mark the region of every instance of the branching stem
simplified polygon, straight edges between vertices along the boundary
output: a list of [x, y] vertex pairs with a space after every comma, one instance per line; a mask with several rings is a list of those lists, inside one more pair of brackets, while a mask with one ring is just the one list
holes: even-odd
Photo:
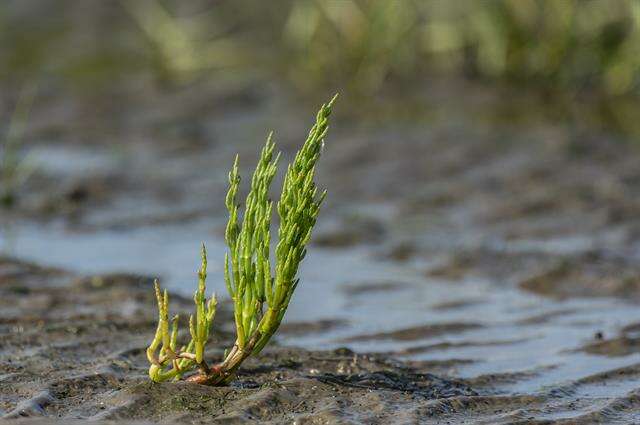
[[288, 167], [284, 179], [281, 196], [276, 208], [280, 221], [277, 245], [275, 249], [275, 269], [271, 268], [271, 220], [274, 203], [269, 197], [269, 190], [276, 173], [280, 154], [274, 155], [275, 145], [272, 132], [268, 137], [251, 180], [251, 188], [247, 196], [241, 225], [237, 197], [240, 181], [237, 155], [228, 177], [229, 187], [225, 202], [229, 215], [225, 236], [228, 249], [224, 261], [224, 278], [227, 289], [234, 304], [234, 316], [236, 327], [236, 341], [221, 363], [209, 367], [204, 358], [206, 345], [217, 306], [215, 295], [206, 300], [207, 257], [206, 250], [202, 245], [202, 265], [198, 272], [199, 282], [194, 297], [196, 312], [189, 320], [191, 340], [187, 346], [177, 349], [178, 315], [172, 319], [169, 334], [168, 303], [168, 291], [161, 292], [157, 281], [155, 287], [159, 316], [155, 337], [146, 352], [150, 364], [149, 377], [157, 382], [180, 378], [184, 374], [196, 369], [200, 372], [187, 380], [208, 385], [224, 385], [234, 379], [237, 370], [246, 358], [261, 351], [278, 329], [299, 281], [297, 274], [299, 265], [305, 256], [308, 243], [326, 192], [318, 193], [314, 180], [315, 166], [322, 152], [332, 106], [337, 96], [322, 106], [304, 144]]

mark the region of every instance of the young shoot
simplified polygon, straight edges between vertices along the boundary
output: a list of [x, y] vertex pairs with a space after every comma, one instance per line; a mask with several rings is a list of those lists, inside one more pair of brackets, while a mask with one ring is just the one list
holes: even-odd
[[234, 316], [236, 328], [236, 339], [233, 347], [227, 350], [221, 362], [211, 366], [205, 361], [204, 354], [217, 304], [215, 295], [206, 300], [207, 254], [203, 244], [198, 287], [194, 295], [195, 315], [189, 318], [191, 341], [177, 350], [178, 328], [178, 315], [169, 320], [169, 300], [167, 291], [162, 291], [156, 281], [155, 288], [159, 314], [157, 329], [153, 340], [147, 350], [147, 356], [150, 363], [149, 376], [155, 382], [180, 379], [183, 375], [198, 370], [186, 380], [208, 385], [224, 385], [234, 379], [237, 370], [246, 358], [261, 351], [278, 329], [299, 281], [297, 277], [298, 268], [304, 257], [326, 191], [319, 192], [314, 181], [315, 166], [321, 154], [328, 127], [328, 121], [336, 95], [329, 103], [322, 105], [305, 142], [287, 168], [280, 198], [276, 206], [280, 221], [275, 256], [271, 259], [271, 220], [274, 202], [268, 198], [269, 189], [277, 171], [280, 153], [274, 155], [275, 147], [271, 133], [268, 137], [251, 180], [251, 186], [241, 215], [237, 197], [240, 181], [237, 155], [229, 175], [229, 187], [225, 202], [229, 213], [229, 218], [225, 233], [225, 240], [228, 247], [224, 262], [224, 278], [228, 292], [234, 304]]

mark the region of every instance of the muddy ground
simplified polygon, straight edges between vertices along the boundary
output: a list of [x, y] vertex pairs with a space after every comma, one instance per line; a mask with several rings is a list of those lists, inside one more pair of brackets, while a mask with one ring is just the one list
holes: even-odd
[[[610, 401], [581, 395], [584, 388], [614, 386], [620, 382], [638, 380], [640, 365], [619, 368], [532, 394], [508, 394], [500, 387], [528, 377], [523, 373], [496, 373], [463, 380], [452, 375], [451, 371], [460, 360], [434, 361], [400, 361], [392, 354], [357, 353], [346, 347], [322, 351], [272, 346], [259, 356], [246, 362], [235, 382], [230, 387], [212, 388], [186, 383], [155, 384], [149, 381], [144, 351], [155, 326], [151, 277], [123, 274], [78, 276], [70, 272], [5, 257], [0, 260], [0, 328], [2, 332], [0, 405], [4, 420], [41, 423], [45, 420], [79, 420], [128, 422], [202, 423], [400, 423], [549, 423], [535, 416], [591, 410], [566, 422], [575, 423], [610, 423], [622, 418], [625, 423], [636, 417], [639, 398], [637, 389]], [[602, 355], [624, 355], [640, 347], [632, 335], [609, 340], [599, 340], [583, 349]], [[415, 340], [416, 335], [454, 332], [460, 329], [436, 328], [411, 329], [373, 337]], [[216, 331], [208, 358], [220, 358], [223, 347], [233, 343], [232, 332]], [[173, 310], [187, 314], [191, 307], [191, 299], [173, 295]], [[290, 324], [282, 328], [283, 333], [319, 330], [309, 326]], [[228, 311], [222, 311], [222, 323], [232, 320]]]
[[[400, 413], [398, 409], [422, 400], [420, 409], [434, 410], [442, 408], [427, 402], [445, 398], [475, 396], [479, 393], [463, 381], [434, 375], [428, 364], [396, 362], [385, 356], [358, 354], [345, 347], [330, 351], [319, 351], [274, 347], [248, 362], [232, 386], [223, 388], [211, 388], [185, 383], [152, 384], [146, 374], [145, 345], [154, 328], [155, 314], [149, 306], [153, 301], [149, 288], [150, 279], [142, 276], [110, 275], [81, 278], [60, 270], [48, 269], [6, 258], [1, 261], [2, 299], [2, 406], [4, 419], [39, 417], [102, 420], [143, 420], [172, 422], [207, 423], [214, 419], [222, 423], [263, 422], [333, 423], [342, 421], [387, 422], [394, 420], [408, 421], [422, 414], [412, 408]], [[216, 332], [213, 337], [215, 349], [206, 354], [212, 358], [222, 356], [220, 347], [232, 344], [233, 334]], [[174, 307], [186, 312], [191, 307], [189, 299], [173, 296]]]
[[[0, 260], [0, 415], [10, 422], [93, 420], [158, 423], [452, 423], [637, 423], [640, 419], [640, 152], [631, 139], [575, 121], [521, 119], [540, 106], [510, 94], [465, 85], [420, 87], [402, 99], [377, 99], [365, 107], [341, 98], [318, 174], [319, 183], [330, 191], [290, 311], [276, 340], [258, 357], [248, 360], [231, 387], [210, 388], [184, 383], [152, 384], [147, 378], [144, 350], [154, 330], [156, 313], [150, 281], [158, 276], [172, 292], [172, 309], [188, 314], [199, 242], [206, 239], [212, 258], [223, 258], [225, 176], [234, 154], [239, 151], [245, 177], [269, 128], [275, 129], [277, 143], [289, 159], [301, 142], [315, 107], [264, 81], [199, 83], [179, 90], [165, 90], [143, 79], [133, 92], [118, 88], [99, 98], [63, 96], [57, 91], [44, 92], [34, 106], [24, 148], [39, 166], [21, 189], [14, 209], [2, 211], [2, 256]], [[233, 339], [228, 304], [222, 304], [208, 358], [218, 358]], [[224, 294], [220, 268], [210, 272], [210, 286]], [[503, 105], [508, 96], [516, 106]]]

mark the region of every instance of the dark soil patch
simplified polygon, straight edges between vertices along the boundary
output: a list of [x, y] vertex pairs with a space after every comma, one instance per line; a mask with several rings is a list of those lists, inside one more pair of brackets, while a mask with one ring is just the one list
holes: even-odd
[[401, 341], [408, 341], [421, 340], [425, 338], [446, 334], [454, 334], [481, 327], [481, 325], [473, 323], [444, 323], [440, 324], [430, 324], [402, 329], [394, 331], [360, 335], [345, 339], [343, 342], [358, 341], [392, 340]]
[[557, 264], [538, 274], [520, 282], [520, 288], [536, 293], [559, 298], [581, 296], [611, 296], [640, 299], [640, 267], [633, 261], [617, 257], [611, 258], [595, 253], [582, 256], [563, 258]]

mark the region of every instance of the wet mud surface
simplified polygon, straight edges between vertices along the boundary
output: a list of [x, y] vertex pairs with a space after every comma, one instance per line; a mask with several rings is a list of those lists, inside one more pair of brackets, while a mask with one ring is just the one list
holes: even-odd
[[[0, 346], [1, 381], [0, 406], [4, 419], [47, 418], [106, 420], [147, 420], [169, 422], [208, 423], [213, 420], [223, 423], [241, 423], [245, 421], [317, 423], [339, 422], [352, 418], [357, 421], [387, 423], [396, 417], [399, 405], [412, 405], [416, 399], [425, 401], [475, 395], [479, 394], [462, 380], [434, 375], [425, 367], [401, 363], [384, 356], [358, 354], [347, 348], [321, 351], [273, 347], [246, 363], [236, 382], [226, 388], [212, 388], [186, 383], [153, 384], [148, 379], [145, 352], [148, 335], [154, 331], [155, 315], [148, 305], [154, 301], [149, 291], [149, 277], [128, 275], [109, 275], [80, 278], [60, 270], [52, 270], [2, 257], [0, 262], [2, 342]], [[233, 343], [232, 333], [215, 332], [213, 346], [225, 346]], [[179, 311], [188, 311], [190, 300], [175, 296], [172, 301]], [[222, 355], [219, 348], [206, 354], [212, 357]], [[406, 413], [406, 421], [416, 414]]]
[[[200, 241], [206, 241], [211, 261], [210, 287], [224, 295], [222, 276], [225, 182], [229, 164], [237, 151], [246, 177], [268, 128], [274, 128], [279, 148], [290, 158], [306, 132], [312, 111], [264, 84], [229, 85], [223, 82], [166, 93], [145, 85], [120, 108], [108, 108], [113, 126], [87, 116], [92, 99], [45, 97], [33, 110], [29, 132], [31, 158], [39, 164], [14, 209], [2, 213], [0, 273], [0, 415], [8, 421], [63, 421], [91, 419], [120, 422], [222, 423], [636, 423], [640, 421], [640, 151], [611, 135], [558, 124], [497, 123], [486, 116], [486, 102], [500, 102], [473, 91], [464, 92], [473, 100], [461, 111], [436, 92], [428, 92], [435, 106], [412, 116], [358, 122], [349, 112], [336, 115], [317, 178], [330, 194], [301, 273], [302, 280], [275, 343], [245, 365], [232, 387], [208, 388], [182, 383], [153, 384], [147, 380], [144, 349], [154, 330], [156, 314], [150, 281], [157, 276], [172, 292], [172, 309], [186, 314], [191, 308]], [[217, 358], [234, 337], [229, 305], [223, 300], [208, 358]], [[452, 123], [451, 112], [463, 117]]]

